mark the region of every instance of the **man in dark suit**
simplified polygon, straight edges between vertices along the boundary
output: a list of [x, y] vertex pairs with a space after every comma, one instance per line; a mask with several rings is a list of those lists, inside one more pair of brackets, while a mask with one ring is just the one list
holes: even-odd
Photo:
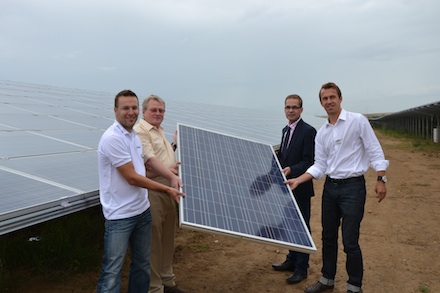
[[[303, 111], [302, 104], [302, 98], [298, 95], [294, 94], [286, 97], [284, 111], [289, 124], [282, 130], [282, 138], [280, 148], [277, 155], [284, 173], [287, 179], [296, 177], [304, 173], [314, 162], [314, 149], [315, 145], [314, 141], [316, 134], [316, 129], [302, 120], [300, 115]], [[287, 278], [287, 282], [293, 284], [298, 283], [307, 278], [308, 270], [309, 254], [293, 251], [289, 251], [285, 261], [281, 264], [273, 264], [272, 267], [278, 271], [293, 271], [294, 273]], [[314, 196], [313, 182], [310, 180], [300, 185], [295, 189], [294, 196], [309, 230], [310, 230], [311, 196]]]

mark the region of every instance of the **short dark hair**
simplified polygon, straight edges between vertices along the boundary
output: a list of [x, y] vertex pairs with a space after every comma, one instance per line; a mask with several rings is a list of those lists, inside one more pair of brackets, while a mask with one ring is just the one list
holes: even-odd
[[288, 95], [285, 99], [285, 104], [287, 100], [290, 99], [295, 99], [299, 100], [301, 109], [303, 105], [303, 103], [302, 99], [299, 95], [295, 94], [290, 94], [292, 95]]
[[119, 99], [121, 96], [125, 96], [136, 97], [136, 99], [138, 99], [137, 95], [132, 91], [127, 89], [119, 92], [115, 97], [114, 105], [116, 109], [118, 106]]
[[331, 82], [328, 82], [322, 85], [320, 90], [319, 93], [319, 99], [321, 102], [321, 93], [322, 89], [328, 89], [332, 88], [336, 89], [337, 93], [338, 93], [338, 97], [341, 98], [342, 94], [340, 89], [335, 83]]

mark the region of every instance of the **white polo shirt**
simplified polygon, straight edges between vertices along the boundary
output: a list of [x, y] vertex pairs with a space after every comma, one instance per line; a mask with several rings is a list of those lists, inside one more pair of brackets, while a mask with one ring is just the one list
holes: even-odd
[[141, 142], [137, 135], [136, 131], [129, 132], [116, 121], [105, 132], [101, 138], [98, 147], [98, 162], [100, 197], [104, 217], [109, 220], [114, 220], [132, 217], [141, 214], [149, 208], [148, 191], [146, 189], [129, 184], [116, 168], [119, 167], [131, 161], [133, 164], [136, 172], [142, 176], [146, 175]]

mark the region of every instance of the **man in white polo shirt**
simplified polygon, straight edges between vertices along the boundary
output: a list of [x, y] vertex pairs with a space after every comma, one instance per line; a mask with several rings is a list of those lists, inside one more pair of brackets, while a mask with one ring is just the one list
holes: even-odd
[[180, 179], [165, 168], [153, 161], [149, 165], [157, 172], [171, 181], [171, 187], [153, 181], [147, 178], [142, 151], [142, 145], [133, 127], [139, 116], [139, 102], [135, 93], [129, 90], [124, 90], [116, 95], [114, 109], [116, 121], [106, 131], [102, 136], [98, 148], [99, 185], [100, 191], [100, 199], [105, 220], [104, 251], [101, 273], [98, 283], [97, 292], [120, 292], [121, 282], [121, 272], [128, 245], [130, 245], [130, 251], [131, 259], [128, 291], [133, 293], [148, 292], [150, 281], [150, 256], [151, 230], [152, 224], [147, 189], [155, 190], [168, 193], [177, 203], [180, 196], [185, 196], [177, 188], [181, 185]]

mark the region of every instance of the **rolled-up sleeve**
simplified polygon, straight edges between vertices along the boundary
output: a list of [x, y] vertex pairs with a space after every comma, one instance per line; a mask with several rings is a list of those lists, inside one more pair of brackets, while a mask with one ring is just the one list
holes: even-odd
[[365, 149], [369, 156], [370, 160], [369, 164], [372, 169], [376, 171], [385, 171], [389, 165], [389, 161], [385, 159], [384, 153], [379, 141], [376, 136], [367, 118], [362, 116], [363, 119], [360, 120], [361, 128], [361, 136]]
[[315, 160], [313, 165], [307, 169], [307, 173], [312, 174], [313, 178], [318, 179], [322, 178], [325, 174], [325, 170], [327, 169], [327, 156], [325, 153], [324, 149], [322, 133], [318, 132], [318, 133], [315, 139]]

